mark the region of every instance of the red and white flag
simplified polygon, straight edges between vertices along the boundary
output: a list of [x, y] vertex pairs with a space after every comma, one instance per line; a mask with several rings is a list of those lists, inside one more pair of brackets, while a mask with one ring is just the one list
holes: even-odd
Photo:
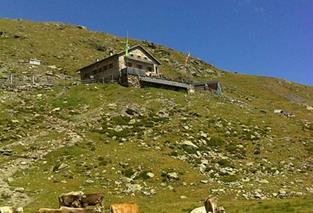
[[185, 66], [187, 66], [190, 56], [191, 55], [190, 52], [189, 52], [185, 60]]

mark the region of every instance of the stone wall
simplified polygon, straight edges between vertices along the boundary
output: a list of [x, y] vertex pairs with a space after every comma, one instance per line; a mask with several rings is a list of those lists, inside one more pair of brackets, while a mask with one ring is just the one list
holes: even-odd
[[139, 88], [141, 87], [139, 79], [137, 76], [129, 75], [128, 75], [127, 79], [128, 83], [128, 87], [132, 87]]

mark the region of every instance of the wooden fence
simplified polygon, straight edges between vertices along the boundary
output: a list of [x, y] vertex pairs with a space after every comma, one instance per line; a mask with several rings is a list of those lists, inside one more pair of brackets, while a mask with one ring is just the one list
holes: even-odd
[[0, 88], [15, 87], [19, 88], [20, 87], [45, 87], [58, 86], [76, 84], [80, 82], [81, 81], [77, 78], [72, 77], [74, 76], [64, 75], [50, 75], [28, 74], [23, 74], [9, 73], [4, 76], [0, 76]]

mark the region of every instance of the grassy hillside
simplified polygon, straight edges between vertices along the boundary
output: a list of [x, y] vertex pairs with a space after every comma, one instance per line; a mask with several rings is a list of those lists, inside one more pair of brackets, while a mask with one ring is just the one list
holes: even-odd
[[[313, 110], [313, 88], [273, 78], [250, 76], [223, 71], [198, 59], [192, 58], [189, 66], [186, 70], [183, 65], [185, 55], [165, 47], [147, 42], [132, 40], [132, 44], [141, 44], [156, 56], [162, 63], [161, 72], [168, 77], [193, 81], [216, 79], [222, 81], [223, 97], [201, 92], [189, 95], [185, 93], [153, 88], [138, 89], [122, 87], [116, 84], [69, 85], [61, 84], [46, 88], [30, 87], [25, 88], [3, 87], [0, 91], [0, 189], [0, 205], [12, 204], [25, 206], [25, 212], [33, 212], [40, 207], [58, 207], [57, 196], [62, 192], [82, 190], [88, 192], [104, 192], [106, 209], [112, 203], [126, 201], [137, 201], [145, 213], [163, 212], [188, 212], [193, 208], [200, 206], [203, 199], [210, 195], [217, 196], [228, 212], [313, 212]], [[119, 51], [123, 49], [123, 39], [106, 34], [89, 31], [82, 27], [55, 23], [37, 23], [28, 21], [0, 19], [0, 74], [5, 75], [11, 72], [18, 74], [61, 75], [76, 76], [77, 69], [109, 54], [110, 50]], [[24, 62], [32, 58], [39, 58], [44, 64], [34, 67]], [[274, 109], [281, 109], [288, 114], [275, 114]], [[58, 68], [51, 69], [52, 64]]]

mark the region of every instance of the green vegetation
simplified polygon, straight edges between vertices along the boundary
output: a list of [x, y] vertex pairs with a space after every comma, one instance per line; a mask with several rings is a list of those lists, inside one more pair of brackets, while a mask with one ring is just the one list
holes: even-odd
[[[143, 211], [151, 213], [169, 212], [173, 213], [186, 212], [201, 205], [203, 199], [210, 195], [218, 197], [228, 212], [311, 212], [313, 208], [312, 199], [313, 172], [312, 168], [313, 138], [312, 126], [313, 112], [306, 109], [306, 105], [313, 106], [313, 88], [278, 79], [237, 74], [223, 71], [193, 57], [186, 70], [183, 65], [185, 54], [147, 42], [131, 40], [131, 44], [141, 44], [162, 62], [161, 72], [167, 77], [192, 81], [221, 80], [224, 95], [220, 97], [204, 92], [187, 95], [186, 93], [154, 88], [126, 88], [116, 84], [67, 85], [63, 84], [46, 88], [15, 88], [3, 87], [0, 92], [0, 168], [15, 169], [14, 161], [25, 162], [10, 179], [3, 174], [0, 179], [9, 184], [6, 192], [0, 185], [0, 205], [5, 205], [14, 198], [6, 193], [22, 186], [30, 198], [24, 212], [34, 212], [41, 207], [58, 207], [57, 196], [61, 193], [71, 191], [104, 192], [106, 209], [111, 203], [129, 201], [138, 202]], [[77, 77], [77, 69], [109, 54], [110, 50], [123, 50], [124, 39], [102, 33], [91, 32], [80, 27], [56, 23], [36, 23], [28, 21], [0, 19], [0, 30], [6, 33], [0, 39], [0, 68], [5, 68], [9, 72], [46, 75], [46, 71], [54, 77], [65, 74]], [[42, 65], [31, 68], [24, 62], [31, 58], [42, 59]], [[282, 109], [295, 115], [291, 117], [273, 113], [274, 109]], [[55, 65], [57, 69], [50, 69], [48, 65]]]

